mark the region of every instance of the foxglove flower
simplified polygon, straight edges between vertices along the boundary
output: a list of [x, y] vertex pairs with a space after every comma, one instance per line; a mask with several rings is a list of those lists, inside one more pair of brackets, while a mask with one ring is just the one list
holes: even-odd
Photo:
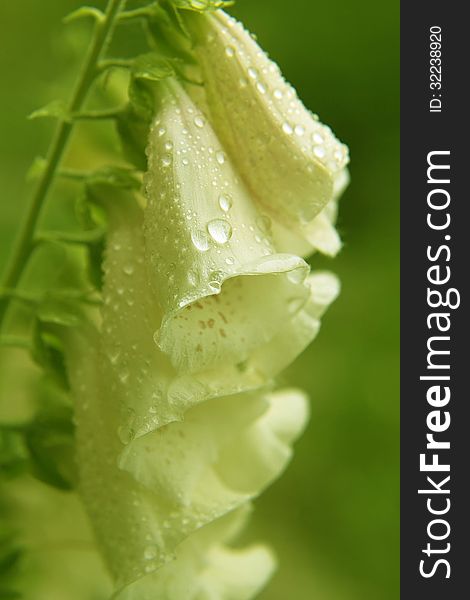
[[[153, 340], [153, 310], [159, 311], [143, 259], [144, 243], [142, 210], [136, 204], [117, 197], [118, 209], [111, 210], [106, 261], [102, 335], [92, 329], [73, 334], [69, 346], [69, 369], [77, 407], [77, 440], [81, 493], [95, 529], [96, 536], [123, 598], [150, 598], [158, 589], [167, 600], [181, 600], [192, 597], [187, 589], [197, 590], [199, 586], [224, 590], [221, 598], [250, 598], [272, 570], [272, 560], [268, 551], [260, 547], [235, 552], [223, 546], [225, 536], [214, 535], [220, 530], [209, 523], [235, 510], [240, 510], [283, 470], [291, 455], [290, 445], [303, 429], [308, 411], [304, 394], [294, 390], [271, 392], [267, 390], [216, 398], [195, 406], [192, 399], [180, 408], [179, 419], [171, 412], [170, 399], [164, 395], [172, 376], [178, 378]], [[151, 402], [146, 435], [131, 437], [127, 423], [132, 397], [136, 411], [146, 406]], [[320, 313], [327, 299], [317, 292], [316, 303], [310, 302], [312, 313]], [[241, 563], [249, 578], [225, 577], [231, 570], [234, 574]], [[186, 571], [194, 576], [178, 583]], [[328, 289], [319, 282], [315, 289]]]
[[[306, 282], [309, 266], [296, 255], [277, 253], [270, 229], [270, 219], [260, 212], [232, 166], [231, 161], [215, 135], [209, 123], [176, 81], [162, 85], [158, 115], [150, 134], [149, 169], [147, 177], [146, 242], [150, 280], [163, 312], [162, 326], [156, 336], [156, 342], [179, 372], [195, 372], [231, 365], [254, 370], [265, 353], [284, 353], [284, 337], [291, 336], [296, 319], [314, 293]], [[302, 344], [289, 357], [290, 361], [304, 348]]]
[[276, 64], [272, 62], [242, 25], [220, 10], [210, 14], [188, 14], [186, 21], [195, 39], [195, 51], [201, 70], [207, 104], [213, 128], [231, 156], [250, 191], [261, 207], [277, 221], [305, 240], [312, 249], [317, 248], [331, 254], [338, 250], [338, 240], [325, 240], [326, 235], [333, 236], [325, 231], [331, 224], [331, 211], [326, 213], [320, 223], [314, 223], [314, 219], [333, 199], [348, 162], [348, 148], [336, 139], [330, 128], [323, 124], [304, 107], [293, 88], [285, 81]]
[[339, 292], [338, 280], [330, 273], [311, 272], [303, 258], [314, 249], [333, 255], [341, 245], [334, 226], [337, 200], [347, 182], [346, 151], [329, 130], [308, 113], [274, 66], [239, 25], [221, 13], [188, 17], [205, 81], [205, 101], [197, 102], [174, 77], [159, 82], [155, 89], [155, 114], [148, 139], [148, 171], [145, 178], [145, 199], [139, 202], [126, 191], [117, 191], [108, 206], [109, 224], [104, 265], [103, 305], [100, 318], [76, 331], [68, 331], [66, 344], [71, 385], [76, 401], [77, 448], [81, 494], [92, 522], [95, 535], [115, 583], [115, 597], [121, 600], [200, 600], [249, 600], [262, 588], [276, 565], [270, 551], [261, 545], [235, 550], [229, 546], [244, 523], [252, 500], [284, 470], [308, 418], [308, 401], [299, 389], [275, 389], [274, 378], [310, 343], [320, 329], [320, 317]]

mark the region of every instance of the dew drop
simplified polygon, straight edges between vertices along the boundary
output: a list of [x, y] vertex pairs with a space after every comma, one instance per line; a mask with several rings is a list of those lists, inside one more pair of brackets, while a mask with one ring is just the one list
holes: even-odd
[[282, 124], [282, 129], [287, 135], [291, 135], [293, 132], [293, 130], [290, 124], [286, 122]]
[[231, 57], [233, 57], [235, 53], [235, 51], [233, 47], [232, 46], [228, 46], [225, 48], [225, 52], [226, 56]]
[[191, 239], [193, 244], [199, 251], [204, 252], [208, 251], [210, 246], [210, 242], [209, 238], [205, 232], [200, 230], [196, 230], [191, 233]]
[[197, 273], [193, 270], [189, 270], [187, 274], [188, 283], [192, 286], [196, 286], [198, 283], [198, 277]]
[[303, 126], [299, 125], [296, 125], [294, 129], [295, 134], [300, 137], [304, 135], [305, 134], [305, 130]]
[[186, 166], [189, 164], [189, 160], [187, 158], [183, 158], [182, 160], [182, 164]]
[[258, 90], [261, 94], [265, 94], [266, 93], [266, 89], [264, 85], [260, 82], [258, 82], [256, 86]]
[[162, 166], [166, 168], [170, 166], [172, 161], [170, 155], [164, 155], [161, 160], [161, 162]]
[[225, 260], [226, 264], [228, 265], [232, 265], [236, 262], [235, 261], [233, 257], [227, 257]]
[[205, 123], [205, 120], [199, 115], [194, 118], [194, 123], [197, 127], [201, 128], [204, 127]]
[[157, 554], [156, 548], [153, 546], [147, 546], [144, 551], [144, 556], [145, 560], [152, 560], [156, 558]]
[[171, 141], [167, 141], [165, 144], [165, 148], [167, 151], [171, 151], [173, 148], [173, 143]]
[[224, 152], [220, 151], [216, 152], [216, 158], [217, 162], [221, 165], [224, 164], [225, 160], [225, 156]]
[[322, 135], [319, 133], [314, 133], [312, 138], [314, 143], [318, 145], [320, 145], [324, 143], [324, 139]]
[[275, 89], [273, 93], [274, 97], [277, 99], [282, 99], [283, 95], [281, 90], [277, 89]]
[[224, 244], [228, 242], [232, 235], [232, 228], [229, 222], [223, 219], [214, 219], [208, 223], [207, 228], [209, 233], [213, 240], [220, 244]]
[[258, 227], [263, 233], [267, 233], [270, 231], [271, 227], [271, 220], [267, 215], [263, 215], [259, 217], [258, 217], [256, 221], [256, 223]]
[[313, 151], [314, 155], [321, 159], [324, 158], [326, 153], [324, 147], [319, 145], [318, 146], [314, 146]]
[[257, 79], [258, 75], [258, 71], [255, 68], [251, 67], [248, 70], [248, 74], [250, 78], [255, 79]]
[[166, 134], [166, 129], [164, 127], [160, 127], [162, 128], [159, 128], [158, 132], [158, 136], [161, 137]]
[[240, 78], [239, 83], [240, 88], [243, 88], [247, 87], [248, 83], [248, 81], [244, 78]]
[[219, 198], [219, 205], [221, 209], [225, 212], [228, 212], [232, 206], [232, 201], [228, 196], [224, 195], [220, 195]]
[[130, 264], [123, 267], [123, 273], [129, 276], [130, 276], [134, 273], [134, 269], [133, 265]]
[[214, 271], [209, 274], [209, 286], [215, 291], [219, 292], [221, 289], [222, 281], [224, 277], [224, 273], [222, 271], [218, 270]]

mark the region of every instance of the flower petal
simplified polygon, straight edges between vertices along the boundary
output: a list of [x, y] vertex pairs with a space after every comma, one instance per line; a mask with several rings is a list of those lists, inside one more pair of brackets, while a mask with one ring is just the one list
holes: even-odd
[[[130, 472], [139, 482], [155, 493], [158, 503], [172, 503], [173, 522], [186, 524], [185, 529], [195, 529], [254, 497], [283, 471], [291, 456], [290, 446], [303, 427], [308, 415], [306, 398], [301, 392], [242, 394], [208, 401], [187, 412], [184, 422], [170, 424], [134, 441], [125, 448], [120, 458], [120, 467]], [[279, 425], [287, 411], [290, 416], [283, 428]]]
[[[67, 345], [69, 369], [76, 405], [77, 437], [77, 460], [80, 470], [80, 492], [92, 522], [98, 543], [118, 589], [142, 579], [145, 590], [155, 595], [160, 588], [160, 575], [165, 580], [168, 569], [171, 581], [182, 580], [192, 589], [204, 584], [198, 579], [201, 565], [210, 564], [212, 559], [201, 554], [234, 535], [241, 525], [236, 517], [234, 525], [229, 515], [227, 526], [216, 521], [204, 527], [194, 506], [184, 512], [180, 510], [179, 502], [161, 496], [138, 482], [133, 475], [119, 468], [117, 460], [124, 447], [117, 435], [119, 420], [112, 375], [100, 353], [98, 334], [90, 327], [88, 331], [70, 332]], [[265, 572], [260, 574], [262, 584], [271, 570], [265, 553]], [[196, 565], [195, 580], [186, 583], [187, 569], [194, 571]], [[174, 464], [175, 480], [184, 468], [184, 460], [182, 465]], [[253, 589], [253, 579], [249, 576], [244, 589]], [[246, 556], [249, 563], [259, 560], [249, 552]], [[185, 548], [189, 553], [189, 567], [185, 565]], [[149, 579], [147, 588], [147, 575], [154, 572], [156, 579]], [[178, 599], [183, 596], [175, 594], [167, 597]], [[235, 506], [227, 506], [221, 515]], [[173, 450], [178, 459], [178, 445]], [[198, 456], [192, 462], [197, 467]], [[138, 445], [146, 437], [137, 439]], [[232, 597], [228, 591], [224, 599]], [[186, 444], [179, 442], [183, 451]], [[183, 564], [178, 560], [183, 554]], [[192, 533], [186, 542], [180, 543]], [[238, 494], [246, 499], [247, 494]], [[248, 596], [232, 596], [243, 598]]]
[[255, 350], [270, 342], [280, 328], [292, 320], [292, 308], [295, 303], [298, 308], [307, 299], [308, 291], [303, 282], [308, 272], [307, 264], [296, 256], [276, 253], [269, 231], [269, 225], [253, 204], [249, 195], [238, 179], [209, 124], [177, 83], [161, 87], [159, 116], [153, 126], [149, 148], [149, 171], [147, 176], [146, 243], [151, 269], [150, 280], [164, 312], [162, 326], [155, 339], [161, 349], [170, 356], [172, 364], [181, 372], [195, 372], [225, 364], [238, 365], [249, 359]]
[[339, 142], [328, 127], [322, 124], [303, 105], [292, 88], [283, 78], [276, 64], [270, 60], [243, 26], [222, 11], [209, 15], [187, 15], [186, 21], [195, 38], [195, 51], [202, 70], [208, 106], [215, 131], [231, 156], [253, 195], [277, 221], [295, 230], [308, 224], [332, 200], [335, 176], [343, 170], [348, 161], [348, 148]]
[[248, 600], [255, 597], [273, 573], [275, 566], [275, 560], [270, 550], [263, 546], [251, 546], [247, 548], [234, 550], [226, 546], [242, 527], [246, 519], [247, 512], [245, 508], [235, 511], [201, 529], [177, 548], [175, 559], [165, 565], [158, 571], [138, 580], [122, 590], [116, 596], [117, 600], [154, 600], [160, 598], [167, 600]]

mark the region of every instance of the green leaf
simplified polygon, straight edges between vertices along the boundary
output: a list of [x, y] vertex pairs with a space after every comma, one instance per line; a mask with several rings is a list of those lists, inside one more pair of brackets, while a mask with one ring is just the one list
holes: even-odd
[[37, 316], [43, 323], [60, 325], [66, 327], [75, 326], [81, 323], [82, 317], [78, 302], [78, 298], [69, 298], [53, 293], [49, 294], [47, 293], [39, 305], [37, 311]]
[[155, 53], [149, 53], [138, 56], [133, 66], [132, 73], [134, 79], [149, 81], [155, 81], [157, 82], [174, 75], [174, 69], [168, 61], [161, 58]]
[[0, 424], [0, 477], [11, 478], [16, 476], [22, 473], [26, 470], [28, 462], [28, 454], [25, 447], [21, 430]]
[[75, 214], [78, 222], [81, 227], [86, 230], [95, 230], [96, 224], [92, 212], [92, 205], [90, 201], [90, 195], [87, 186], [84, 186], [81, 191], [76, 200], [75, 205]]
[[104, 13], [98, 9], [94, 7], [86, 6], [82, 6], [68, 14], [62, 21], [67, 24], [74, 21], [84, 18], [93, 18], [97, 22], [102, 22], [105, 18]]
[[[144, 117], [136, 111], [133, 105], [129, 105], [126, 111], [117, 119], [116, 124], [117, 131], [121, 141], [122, 150], [125, 158], [137, 168], [142, 171], [147, 170], [147, 161], [145, 152], [150, 122], [150, 116]], [[134, 83], [134, 90], [136, 89]]]
[[103, 270], [102, 266], [105, 248], [105, 243], [103, 238], [99, 243], [88, 246], [88, 275], [91, 283], [97, 290], [101, 290], [103, 285]]
[[191, 51], [191, 38], [181, 17], [175, 8], [169, 1], [164, 1], [161, 5], [153, 17], [148, 19], [146, 24], [152, 46], [159, 56], [164, 57], [172, 61], [176, 60], [191, 64], [195, 63]]
[[198, 12], [203, 12], [215, 10], [231, 6], [234, 4], [234, 0], [170, 0], [175, 7], [179, 9], [190, 10]]
[[101, 227], [95, 227], [95, 228], [82, 231], [71, 232], [69, 231], [63, 231], [39, 232], [36, 237], [36, 242], [51, 242], [84, 245], [93, 245], [99, 243], [105, 235], [105, 229]]
[[[62, 345], [58, 337], [51, 332], [50, 327], [51, 321], [43, 323], [39, 317], [35, 323], [33, 330], [32, 341], [33, 341], [32, 356], [33, 360], [45, 371], [60, 388], [66, 390], [69, 388], [64, 356]], [[63, 315], [59, 316], [55, 315], [51, 311], [48, 318], [57, 319], [52, 321], [56, 323], [61, 320], [66, 320]], [[47, 320], [47, 310], [45, 315]]]
[[25, 433], [26, 442], [30, 455], [32, 473], [43, 482], [63, 490], [70, 490], [75, 486], [76, 478], [76, 468], [74, 460], [74, 428], [71, 408], [64, 406], [57, 406], [53, 409], [38, 415], [31, 425], [27, 429]]
[[167, 16], [168, 22], [172, 24], [173, 28], [190, 41], [191, 37], [180, 15], [171, 0], [161, 0], [161, 9], [164, 10]]
[[141, 186], [141, 182], [133, 170], [115, 166], [108, 166], [91, 173], [87, 180], [87, 184], [92, 187], [105, 185], [126, 190], [138, 190]]
[[64, 103], [60, 100], [54, 100], [46, 105], [32, 112], [28, 117], [28, 119], [47, 118], [55, 118], [63, 120], [69, 120], [70, 115], [69, 115]]

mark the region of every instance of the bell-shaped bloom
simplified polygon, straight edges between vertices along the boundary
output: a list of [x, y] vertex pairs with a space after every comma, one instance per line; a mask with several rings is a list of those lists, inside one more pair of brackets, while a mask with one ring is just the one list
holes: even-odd
[[[168, 357], [156, 344], [155, 335], [160, 329], [164, 314], [150, 281], [153, 276], [153, 268], [145, 263], [146, 247], [144, 236], [143, 212], [134, 199], [116, 193], [109, 214], [110, 221], [104, 265], [104, 280], [102, 318], [103, 359], [114, 376], [115, 395], [119, 400], [120, 414], [119, 435], [124, 444], [173, 421], [181, 421], [188, 410], [206, 400], [264, 387], [309, 344], [319, 330], [321, 315], [338, 294], [338, 284], [333, 275], [315, 274], [308, 276], [304, 283], [309, 297], [304, 303], [303, 295], [289, 297], [288, 319], [279, 325], [274, 336], [269, 341], [254, 348], [248, 361], [242, 365], [228, 361], [215, 367], [204, 367], [191, 373], [179, 373]], [[189, 320], [189, 335], [194, 332], [199, 344], [206, 345], [211, 339], [211, 327], [206, 318], [206, 328], [194, 327]], [[243, 296], [238, 308], [243, 315]], [[268, 297], [266, 311], [270, 307]], [[197, 308], [197, 314], [204, 311]]]
[[[125, 445], [118, 434], [123, 416], [120, 408], [122, 384], [106, 357], [106, 344], [90, 325], [88, 330], [71, 333], [67, 344], [69, 372], [76, 405], [77, 462], [79, 466], [80, 492], [91, 520], [99, 546], [115, 582], [116, 591], [123, 589], [123, 598], [149, 598], [158, 591], [168, 600], [185, 600], [184, 590], [222, 586], [221, 598], [249, 598], [262, 585], [273, 568], [269, 553], [260, 547], [235, 552], [224, 547], [225, 538], [218, 538], [217, 519], [244, 505], [280, 474], [291, 456], [290, 445], [302, 430], [308, 413], [304, 395], [294, 390], [226, 397], [206, 402], [187, 412], [185, 420], [166, 425]], [[138, 590], [147, 595], [133, 596], [131, 592], [135, 581]], [[241, 565], [245, 568], [235, 577], [236, 569]]]
[[254, 198], [277, 221], [305, 240], [310, 246], [332, 254], [337, 250], [339, 240], [326, 239], [322, 232], [328, 227], [329, 215], [319, 223], [312, 222], [333, 198], [337, 178], [348, 162], [348, 148], [336, 139], [330, 128], [324, 125], [304, 107], [293, 88], [285, 81], [276, 64], [272, 62], [242, 25], [220, 10], [210, 14], [187, 14], [186, 22], [195, 39], [195, 52], [202, 71], [206, 100], [212, 124], [219, 138], [231, 157]]
[[[295, 390], [270, 391], [267, 387], [239, 394], [236, 385], [230, 383], [231, 371], [222, 368], [181, 375], [153, 340], [163, 315], [150, 282], [154, 271], [145, 261], [143, 211], [132, 197], [117, 193], [110, 214], [105, 262], [101, 334], [92, 328], [72, 334], [67, 346], [70, 378], [76, 402], [77, 448], [81, 493], [101, 549], [123, 598], [132, 598], [133, 589], [150, 594], [165, 589], [168, 600], [187, 598], [174, 581], [184, 579], [182, 590], [206, 586], [228, 586], [220, 598], [251, 598], [273, 568], [267, 550], [257, 548], [234, 552], [224, 547], [221, 539], [210, 537], [211, 548], [202, 568], [199, 541], [213, 521], [247, 504], [281, 473], [291, 457], [291, 446], [304, 426], [309, 412], [304, 394]], [[305, 283], [309, 299], [297, 298], [302, 303], [289, 326], [279, 328], [271, 344], [264, 345], [253, 359], [259, 373], [278, 372], [293, 355], [306, 346], [319, 329], [319, 317], [337, 292], [337, 282], [331, 275], [318, 273], [308, 276]], [[244, 376], [244, 371], [236, 368], [242, 389], [267, 385], [266, 375], [256, 380]], [[247, 578], [228, 576], [242, 564]], [[195, 580], [185, 580], [192, 572]], [[217, 573], [222, 565], [226, 574]]]
[[233, 549], [229, 545], [244, 525], [249, 512], [249, 507], [245, 506], [232, 512], [200, 530], [179, 546], [176, 558], [156, 572], [146, 576], [127, 586], [116, 596], [118, 600], [154, 600], [158, 598], [169, 600], [198, 600], [202, 598], [233, 600], [249, 600], [255, 597], [271, 576], [275, 566], [275, 560], [269, 549], [260, 545], [254, 545], [241, 549]]
[[[277, 253], [270, 230], [270, 220], [260, 212], [240, 179], [206, 118], [192, 102], [177, 82], [163, 83], [160, 90], [158, 117], [152, 127], [148, 151], [149, 167], [146, 182], [147, 206], [145, 212], [145, 232], [150, 282], [163, 310], [162, 325], [155, 337], [158, 346], [169, 356], [174, 367], [181, 373], [194, 373], [226, 365], [238, 366], [240, 373], [247, 368], [254, 368], [264, 352], [284, 354], [283, 338], [291, 334], [297, 316], [309, 300], [311, 291], [305, 281], [309, 270], [307, 264], [295, 255]], [[304, 348], [299, 347], [290, 360]]]

